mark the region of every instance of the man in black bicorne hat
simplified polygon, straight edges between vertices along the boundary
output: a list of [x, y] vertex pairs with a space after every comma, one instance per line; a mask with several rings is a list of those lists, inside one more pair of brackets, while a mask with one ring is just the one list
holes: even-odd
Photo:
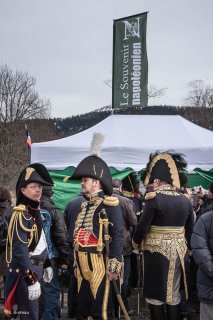
[[192, 233], [194, 221], [193, 211], [191, 203], [185, 195], [178, 193], [178, 189], [186, 184], [187, 180], [184, 171], [186, 167], [186, 161], [180, 153], [169, 152], [157, 152], [151, 155], [146, 168], [142, 176], [142, 180], [145, 186], [153, 184], [153, 191], [147, 193], [145, 199], [146, 200], [142, 216], [133, 236], [133, 245], [140, 248], [143, 252], [144, 262], [144, 277], [144, 295], [148, 303], [152, 320], [180, 320], [180, 280], [182, 275], [187, 298], [187, 286], [186, 267], [188, 260], [188, 250], [186, 242], [190, 245], [190, 238]]
[[[99, 157], [95, 155], [91, 155], [82, 160], [75, 170], [71, 180], [81, 180], [82, 192], [84, 196], [80, 207], [69, 213], [69, 204], [67, 208], [66, 217], [69, 218], [69, 233], [74, 250], [74, 264], [78, 285], [78, 294], [79, 310], [84, 318], [91, 317], [91, 319], [113, 319], [113, 306], [111, 294], [111, 280], [118, 279], [121, 270], [122, 262], [123, 239], [122, 218], [122, 213], [118, 203], [118, 199], [112, 196], [112, 178], [107, 164]], [[109, 229], [109, 255], [106, 260], [106, 245], [105, 241], [107, 236], [106, 229]]]
[[[42, 164], [36, 163], [30, 165], [23, 170], [20, 175], [16, 187], [16, 205], [13, 210], [8, 229], [6, 253], [6, 259], [9, 266], [9, 270], [6, 279], [5, 298], [5, 313], [9, 318], [12, 313], [18, 313], [21, 320], [37, 320], [41, 319], [44, 311], [44, 299], [43, 295], [44, 281], [47, 282], [51, 281], [52, 273], [52, 268], [49, 266], [47, 258], [47, 244], [43, 228], [43, 224], [39, 210], [39, 205], [42, 192], [42, 186], [52, 186], [53, 182], [46, 168]], [[12, 307], [16, 304], [18, 308], [16, 312]]]

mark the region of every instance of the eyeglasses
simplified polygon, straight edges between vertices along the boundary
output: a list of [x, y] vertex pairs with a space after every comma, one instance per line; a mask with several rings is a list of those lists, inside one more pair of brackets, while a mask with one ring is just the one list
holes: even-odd
[[27, 188], [31, 188], [29, 189], [35, 190], [37, 188], [40, 190], [42, 190], [43, 186], [39, 184], [29, 184], [25, 187]]

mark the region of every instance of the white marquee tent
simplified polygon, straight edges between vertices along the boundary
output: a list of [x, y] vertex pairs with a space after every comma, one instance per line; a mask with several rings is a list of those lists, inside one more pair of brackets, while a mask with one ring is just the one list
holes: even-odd
[[195, 167], [204, 170], [209, 170], [213, 169], [213, 132], [194, 124], [178, 115], [112, 115], [101, 122], [87, 130], [66, 138], [42, 143], [33, 143], [32, 147], [31, 162], [39, 162], [45, 165], [49, 169], [59, 170], [72, 166], [76, 167], [79, 162], [89, 154], [90, 145], [94, 132], [102, 133], [105, 137], [101, 154], [102, 159], [111, 167], [121, 170], [128, 167], [138, 171], [145, 167], [149, 157], [149, 154], [157, 150], [161, 151], [172, 150], [185, 154], [188, 165], [188, 171], [192, 171]]

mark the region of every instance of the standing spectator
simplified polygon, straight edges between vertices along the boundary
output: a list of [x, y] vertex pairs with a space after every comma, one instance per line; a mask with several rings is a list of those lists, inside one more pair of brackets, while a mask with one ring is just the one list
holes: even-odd
[[137, 217], [138, 221], [139, 221], [141, 213], [142, 207], [143, 209], [142, 199], [142, 195], [139, 190], [139, 184], [136, 178], [136, 176], [133, 171], [126, 177], [122, 180], [122, 192], [124, 196], [132, 200], [135, 213]]
[[133, 228], [137, 223], [137, 219], [135, 213], [133, 209], [133, 204], [131, 200], [126, 197], [124, 197], [121, 191], [122, 189], [122, 184], [121, 180], [117, 179], [113, 179], [113, 196], [117, 197], [119, 201], [119, 204], [122, 210], [123, 224], [124, 245], [123, 246], [124, 268], [123, 283], [121, 287], [121, 293], [123, 301], [129, 315], [133, 314], [134, 313], [133, 309], [130, 309], [127, 297], [128, 295], [128, 283], [130, 271], [130, 256], [132, 253], [132, 240]]
[[[213, 210], [213, 181], [209, 184], [208, 188], [208, 192], [209, 193], [205, 194], [202, 192], [200, 194], [200, 198], [201, 198], [203, 202], [200, 208], [200, 215], [198, 217], [205, 213], [210, 211]], [[202, 189], [200, 190], [202, 191]]]
[[[1, 187], [0, 188], [0, 217], [2, 216], [6, 209], [8, 209], [10, 206], [11, 208], [11, 195], [9, 190], [5, 188]], [[5, 251], [0, 254], [0, 276], [3, 276], [4, 282], [5, 284], [5, 276], [8, 268], [7, 267], [6, 259], [5, 255]]]
[[[80, 312], [84, 318], [101, 319], [113, 319], [113, 306], [111, 292], [111, 281], [118, 279], [121, 270], [122, 262], [123, 237], [122, 220], [122, 213], [118, 203], [118, 199], [112, 196], [112, 178], [108, 166], [102, 159], [95, 155], [91, 155], [83, 159], [76, 168], [71, 179], [76, 180], [81, 180], [82, 192], [86, 200], [81, 204], [81, 209], [77, 216], [71, 214], [70, 225], [71, 227], [69, 231], [74, 251], [75, 273], [77, 277], [78, 287], [78, 298]], [[109, 243], [109, 255], [108, 257], [105, 250], [108, 246]], [[109, 227], [110, 242], [106, 231]]]
[[47, 244], [43, 228], [43, 225], [39, 209], [40, 200], [42, 192], [42, 186], [47, 185], [52, 186], [53, 182], [46, 168], [38, 163], [30, 165], [23, 170], [20, 175], [16, 187], [16, 205], [13, 210], [8, 229], [6, 253], [6, 260], [9, 264], [9, 269], [6, 277], [5, 300], [5, 313], [10, 316], [13, 311], [13, 305], [17, 303], [20, 320], [40, 320], [44, 312], [44, 281], [47, 282], [51, 281], [52, 275], [52, 268], [49, 266], [47, 258]]
[[53, 269], [53, 277], [51, 282], [45, 284], [45, 311], [43, 316], [43, 320], [56, 320], [60, 318], [60, 296], [59, 273], [59, 269], [66, 270], [68, 263], [69, 245], [67, 232], [65, 223], [63, 215], [60, 209], [57, 208], [52, 198], [53, 193], [52, 186], [44, 186], [42, 190], [42, 195], [40, 203], [40, 208], [46, 210], [50, 215], [50, 220], [51, 224], [49, 230], [47, 230], [46, 235], [47, 240], [48, 244], [48, 258]]
[[180, 320], [180, 284], [181, 274], [183, 274], [183, 280], [187, 297], [186, 264], [189, 260], [188, 255], [188, 249], [186, 245], [186, 238], [189, 243], [193, 227], [194, 219], [192, 206], [190, 200], [184, 195], [176, 191], [187, 182], [183, 169], [186, 167], [186, 163], [182, 155], [169, 152], [156, 153], [151, 155], [146, 168], [142, 176], [142, 180], [145, 186], [152, 183], [155, 191], [147, 193], [146, 200], [142, 216], [133, 236], [133, 239], [135, 247], [141, 246], [144, 259], [143, 263], [144, 269], [144, 295], [148, 303], [152, 320], [166, 319], [164, 308], [165, 303], [167, 318], [169, 320]]
[[[140, 217], [142, 212], [143, 206], [143, 202], [142, 195], [139, 190], [139, 184], [136, 178], [135, 172], [131, 172], [129, 175], [122, 180], [122, 194], [133, 202], [133, 207], [135, 214], [137, 218], [137, 223], [140, 219]], [[138, 279], [139, 275], [138, 270], [138, 255], [133, 252], [130, 256], [130, 268], [129, 283], [129, 287], [133, 288], [137, 287], [138, 283], [140, 280]]]
[[198, 296], [200, 303], [200, 320], [212, 320], [213, 310], [213, 209], [200, 217], [196, 223], [194, 228], [191, 240], [191, 244], [193, 257], [198, 268], [197, 275], [197, 288]]

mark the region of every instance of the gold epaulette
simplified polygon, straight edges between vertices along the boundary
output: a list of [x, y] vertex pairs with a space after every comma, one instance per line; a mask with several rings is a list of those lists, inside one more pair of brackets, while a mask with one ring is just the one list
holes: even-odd
[[119, 201], [117, 197], [109, 196], [105, 196], [103, 202], [105, 205], [110, 206], [117, 206], [119, 203]]
[[21, 204], [17, 206], [16, 206], [13, 208], [15, 212], [16, 211], [25, 211], [26, 210], [26, 206]]
[[150, 200], [156, 197], [156, 192], [150, 192], [146, 194], [145, 199], [146, 200]]

